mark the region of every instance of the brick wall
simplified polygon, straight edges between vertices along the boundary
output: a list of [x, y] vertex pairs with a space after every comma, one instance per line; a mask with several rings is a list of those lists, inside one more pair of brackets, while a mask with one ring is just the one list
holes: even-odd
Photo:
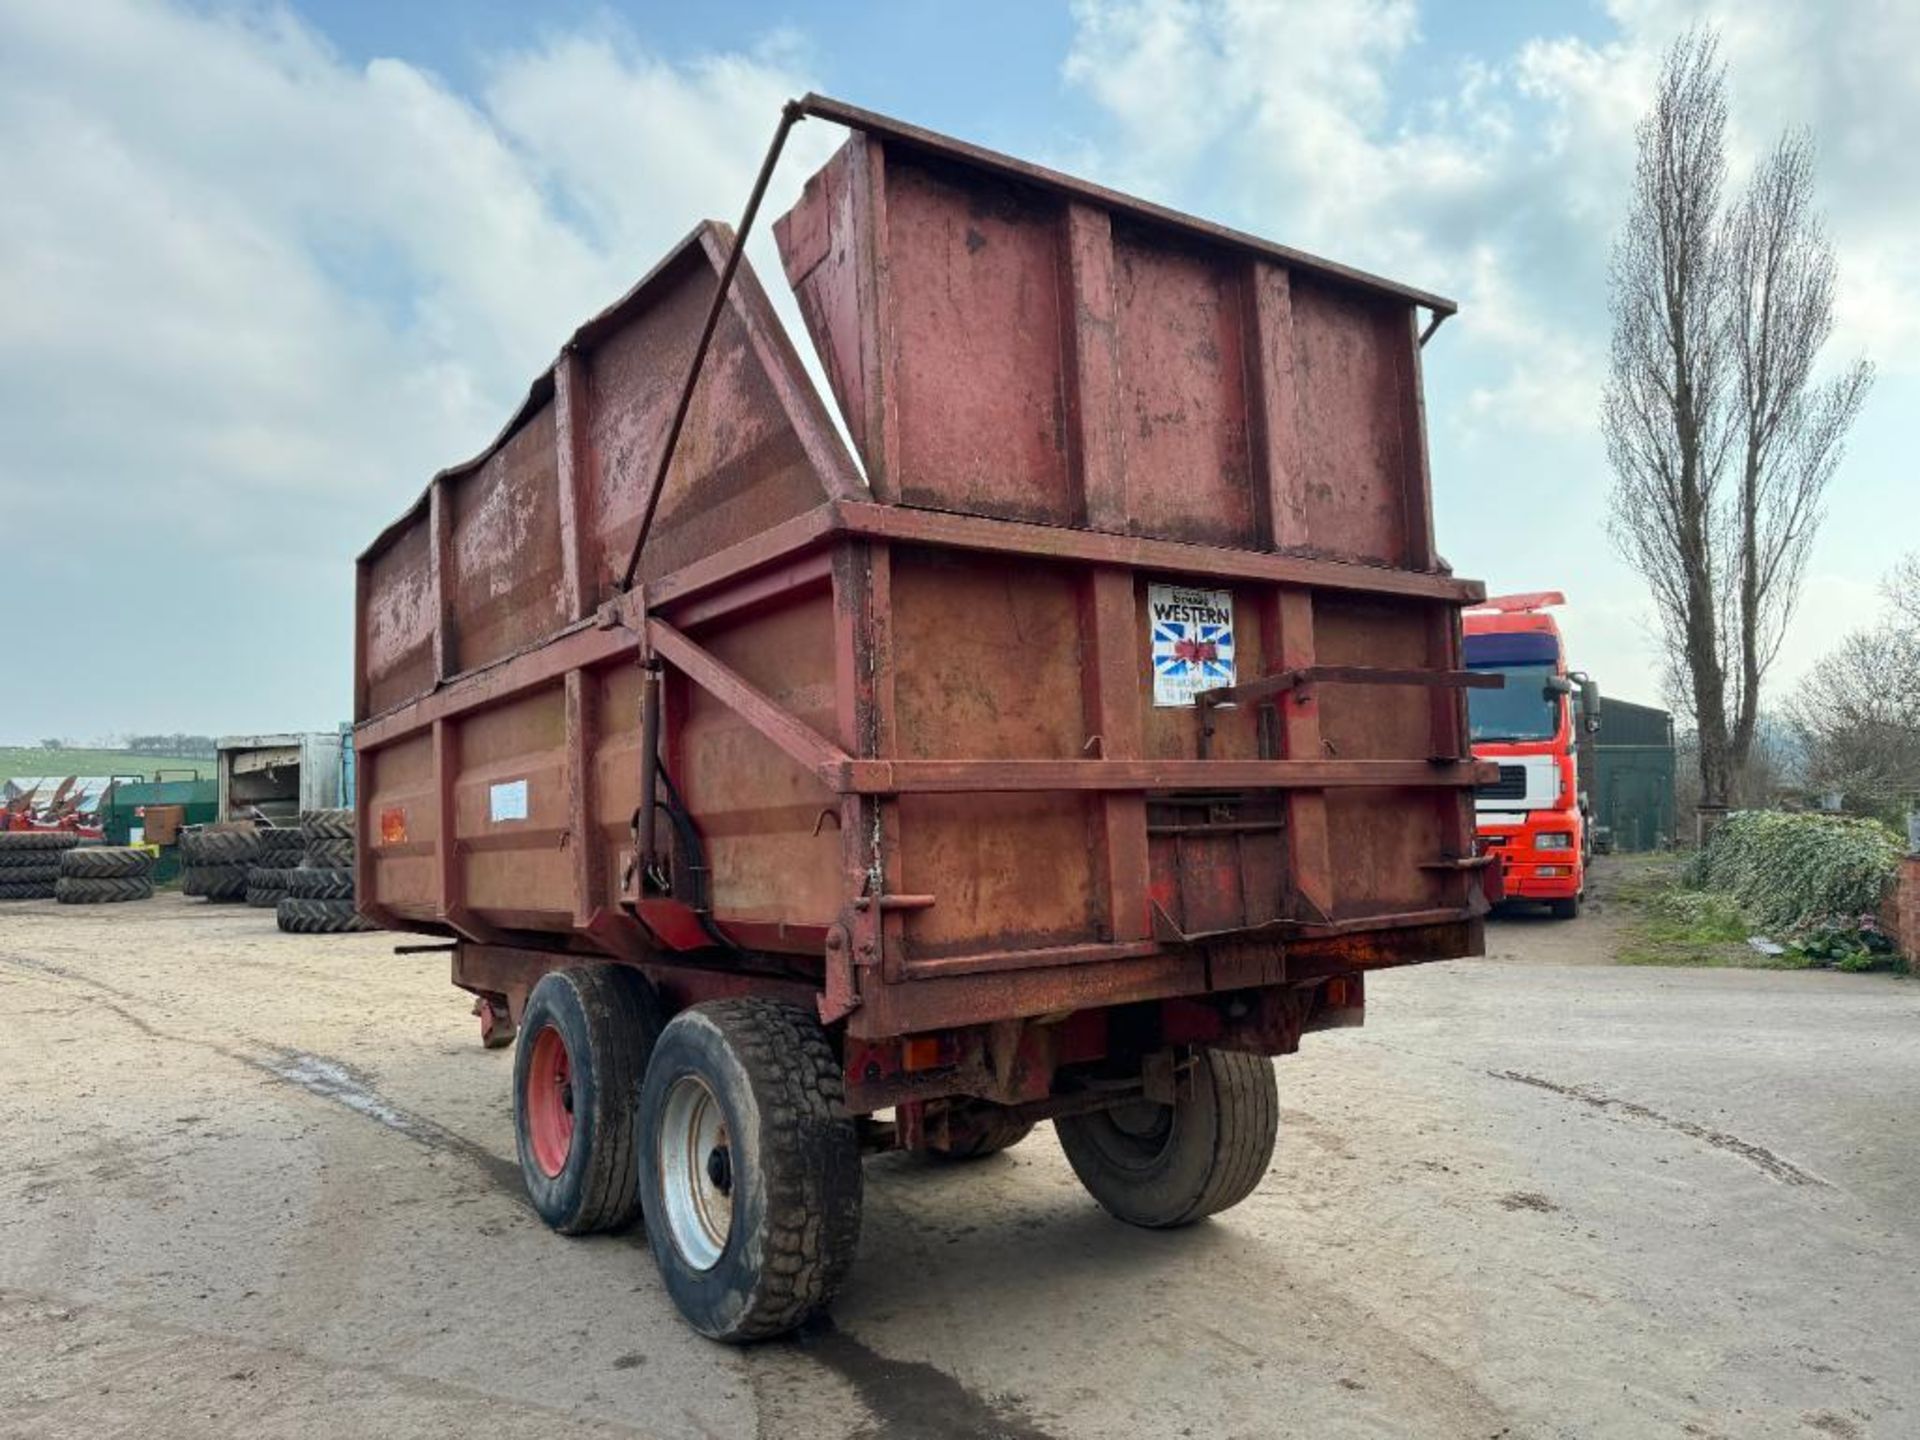
[[1903, 860], [1880, 911], [1881, 922], [1896, 939], [1903, 954], [1920, 968], [1920, 855], [1910, 855]]

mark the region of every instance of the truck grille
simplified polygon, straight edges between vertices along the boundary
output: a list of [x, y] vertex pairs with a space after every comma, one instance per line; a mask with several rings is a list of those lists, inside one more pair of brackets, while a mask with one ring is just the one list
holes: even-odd
[[1524, 766], [1503, 764], [1499, 767], [1499, 777], [1497, 781], [1476, 787], [1476, 795], [1483, 798], [1500, 799], [1522, 799], [1526, 793], [1526, 772]]

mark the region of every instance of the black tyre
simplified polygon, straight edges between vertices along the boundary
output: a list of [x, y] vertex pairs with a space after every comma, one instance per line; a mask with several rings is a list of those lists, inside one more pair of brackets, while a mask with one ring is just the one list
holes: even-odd
[[278, 927], [284, 932], [310, 934], [369, 932], [378, 928], [358, 915], [351, 900], [298, 898], [287, 896], [279, 900], [276, 910]]
[[251, 872], [245, 896], [245, 904], [252, 908], [266, 908], [277, 909], [279, 902], [287, 894], [283, 876], [290, 872], [275, 870], [262, 870], [257, 868]]
[[351, 808], [313, 810], [302, 812], [299, 825], [305, 841], [309, 845], [320, 839], [336, 839], [353, 840], [356, 834], [354, 812]]
[[1093, 1198], [1117, 1219], [1148, 1228], [1176, 1228], [1231, 1207], [1250, 1195], [1270, 1165], [1277, 1131], [1277, 1088], [1270, 1058], [1228, 1051], [1200, 1050], [1173, 1106], [1138, 1100], [1112, 1110], [1058, 1118], [1054, 1123], [1072, 1169]]
[[287, 872], [286, 893], [291, 897], [305, 899], [352, 900], [354, 896], [354, 876], [350, 869], [301, 867]]
[[860, 1227], [862, 1177], [856, 1126], [845, 1110], [840, 1065], [817, 1019], [799, 1007], [764, 999], [732, 999], [701, 1004], [679, 1014], [663, 1031], [649, 1064], [640, 1099], [642, 1196], [649, 1243], [675, 1304], [693, 1328], [718, 1341], [744, 1342], [785, 1333], [831, 1302], [855, 1257]]
[[[63, 854], [67, 853], [73, 846], [60, 847], [37, 847], [0, 849], [0, 877], [10, 878], [8, 871], [24, 869], [58, 868]], [[0, 839], [10, 838], [8, 832], [0, 831]]]
[[1000, 1106], [980, 1101], [956, 1101], [946, 1123], [946, 1133], [943, 1143], [931, 1145], [923, 1152], [928, 1158], [944, 1163], [957, 1163], [985, 1158], [1013, 1147], [1029, 1136], [1034, 1128], [1033, 1122], [1020, 1120]]
[[0, 885], [32, 886], [51, 885], [60, 875], [59, 855], [63, 852], [31, 852], [39, 862], [32, 866], [18, 866], [0, 869]]
[[261, 864], [277, 868], [292, 868], [300, 862], [305, 843], [303, 831], [297, 826], [265, 827], [256, 832]]
[[55, 897], [62, 904], [116, 903], [149, 899], [153, 893], [151, 878], [143, 876], [96, 878], [63, 876], [56, 882]]
[[60, 875], [72, 878], [137, 878], [151, 875], [152, 857], [148, 851], [128, 847], [86, 846], [61, 852]]
[[1550, 915], [1557, 920], [1571, 920], [1578, 917], [1581, 909], [1581, 898], [1576, 896], [1563, 899], [1555, 899], [1549, 902]]
[[39, 881], [23, 881], [14, 879], [9, 872], [9, 878], [0, 881], [0, 901], [32, 900], [54, 898], [57, 879], [52, 877]]
[[182, 870], [182, 894], [218, 901], [243, 900], [249, 884], [250, 867], [244, 864], [188, 864]]
[[198, 867], [237, 865], [243, 868], [256, 862], [261, 854], [259, 832], [250, 827], [218, 830], [190, 830], [182, 832], [180, 844], [182, 861], [185, 865]]
[[58, 831], [30, 831], [0, 831], [0, 853], [9, 852], [63, 850], [77, 846], [80, 837], [70, 832]]
[[650, 984], [639, 971], [622, 965], [600, 964], [549, 972], [534, 987], [521, 1017], [514, 1071], [514, 1117], [520, 1170], [535, 1211], [558, 1233], [574, 1235], [616, 1229], [630, 1224], [640, 1213], [635, 1109], [642, 1076], [660, 1030], [659, 1006]]
[[355, 862], [356, 848], [353, 841], [334, 838], [322, 838], [308, 841], [304, 849], [302, 863], [305, 868], [330, 869], [350, 869]]

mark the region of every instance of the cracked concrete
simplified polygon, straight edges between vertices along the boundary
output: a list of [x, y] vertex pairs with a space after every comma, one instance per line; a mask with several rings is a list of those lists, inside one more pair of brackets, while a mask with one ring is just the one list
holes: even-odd
[[1150, 1235], [1108, 1221], [1079, 1190], [1045, 1128], [1005, 1158], [934, 1170], [895, 1156], [871, 1161], [862, 1255], [830, 1325], [744, 1353], [701, 1342], [673, 1318], [639, 1234], [569, 1242], [542, 1229], [516, 1192], [506, 1054], [482, 1050], [441, 956], [394, 957], [391, 936], [281, 937], [264, 914], [168, 898], [85, 911], [35, 903], [0, 908], [0, 1003], [11, 1022], [0, 1059], [0, 1436], [456, 1434], [707, 1437], [1004, 1436], [1014, 1440], [1205, 1436], [1900, 1436], [1916, 1431], [1910, 1302], [1920, 1249], [1912, 1197], [1920, 1162], [1908, 1093], [1920, 1051], [1920, 985], [1877, 977], [1610, 968], [1605, 914], [1567, 926], [1516, 918], [1492, 927], [1496, 957], [1375, 977], [1367, 1028], [1312, 1037], [1282, 1064], [1283, 1135], [1275, 1168], [1249, 1203], [1191, 1231]]

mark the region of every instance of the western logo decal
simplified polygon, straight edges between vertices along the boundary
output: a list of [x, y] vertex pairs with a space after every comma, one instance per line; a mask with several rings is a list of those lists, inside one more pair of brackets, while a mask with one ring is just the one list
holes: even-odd
[[1235, 685], [1235, 655], [1231, 593], [1152, 584], [1148, 593], [1155, 707], [1189, 707], [1198, 692]]

